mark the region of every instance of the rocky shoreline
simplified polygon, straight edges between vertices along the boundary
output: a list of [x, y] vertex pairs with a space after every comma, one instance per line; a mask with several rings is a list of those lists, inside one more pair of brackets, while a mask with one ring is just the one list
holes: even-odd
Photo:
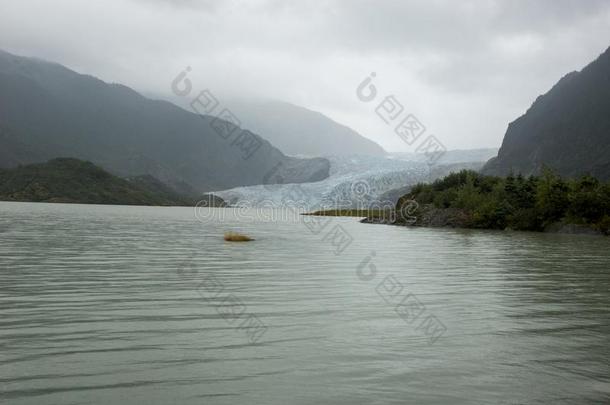
[[[360, 223], [391, 225], [397, 226], [416, 227], [443, 228], [476, 229], [488, 229], [486, 228], [476, 228], [468, 226], [469, 216], [465, 211], [453, 208], [441, 209], [428, 206], [419, 212], [419, 216], [406, 220], [400, 218], [395, 215], [387, 217], [367, 217], [361, 220]], [[556, 222], [546, 227], [542, 232], [547, 233], [568, 234], [589, 235], [606, 236], [599, 230], [585, 225], [561, 222]], [[510, 231], [510, 228], [506, 228], [505, 231]]]

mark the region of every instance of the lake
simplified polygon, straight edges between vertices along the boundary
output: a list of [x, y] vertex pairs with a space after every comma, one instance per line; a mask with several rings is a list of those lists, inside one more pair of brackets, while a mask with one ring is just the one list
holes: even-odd
[[[334, 404], [609, 403], [610, 394], [610, 239], [605, 237], [509, 232], [411, 228], [364, 224], [353, 218], [305, 217], [278, 210], [210, 209], [143, 207], [19, 203], [0, 203], [0, 402], [14, 404], [240, 404]], [[224, 242], [224, 231], [242, 231], [257, 240], [247, 243]]]

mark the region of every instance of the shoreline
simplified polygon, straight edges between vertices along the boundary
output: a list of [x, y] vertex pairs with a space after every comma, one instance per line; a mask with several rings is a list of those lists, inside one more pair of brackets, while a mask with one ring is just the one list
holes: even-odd
[[[456, 229], [512, 231], [515, 230], [510, 228], [500, 229], [492, 228], [470, 227], [464, 225], [465, 213], [459, 210], [451, 209], [437, 209], [435, 208], [426, 210], [424, 215], [418, 217], [411, 223], [404, 221], [398, 220], [396, 212], [393, 212], [388, 215], [364, 215], [368, 210], [356, 209], [330, 210], [322, 210], [301, 214], [312, 216], [325, 216], [348, 217], [363, 218], [358, 221], [365, 224], [387, 225], [420, 228], [437, 228]], [[524, 232], [539, 233], [569, 234], [574, 235], [607, 236], [601, 231], [586, 225], [564, 222], [556, 222], [547, 226], [544, 230], [540, 231], [524, 230]]]
[[[547, 234], [585, 235], [592, 236], [607, 236], [600, 231], [583, 225], [567, 223], [556, 223], [551, 225], [542, 231], [520, 230], [518, 232], [538, 233]], [[496, 231], [518, 231], [510, 228], [501, 229], [487, 228], [479, 228], [462, 226], [442, 225], [432, 225], [412, 224], [386, 221], [379, 218], [366, 217], [358, 222], [366, 224], [386, 225], [407, 227], [420, 228], [431, 228], [454, 229], [458, 229]]]

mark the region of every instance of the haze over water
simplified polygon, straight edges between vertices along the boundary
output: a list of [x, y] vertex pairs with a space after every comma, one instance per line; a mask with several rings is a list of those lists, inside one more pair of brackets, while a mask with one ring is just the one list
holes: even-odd
[[[610, 243], [607, 237], [411, 228], [361, 224], [351, 218], [331, 218], [323, 231], [314, 234], [298, 216], [258, 216], [252, 211], [210, 208], [199, 221], [191, 208], [173, 208], [15, 203], [0, 203], [0, 402], [14, 404], [75, 403], [220, 404], [253, 403], [275, 404], [488, 403], [602, 403], [610, 401]], [[395, 304], [387, 302], [388, 279], [401, 283], [401, 297], [410, 294], [425, 306], [425, 315], [434, 315], [447, 329], [433, 344], [418, 325], [419, 320], [408, 323], [395, 312]], [[354, 239], [339, 255], [326, 234], [338, 224]], [[243, 231], [257, 240], [243, 245], [224, 242], [221, 235], [227, 230]], [[251, 314], [266, 327], [255, 339], [239, 324]], [[367, 282], [356, 271], [368, 256], [376, 271]], [[223, 292], [206, 295], [201, 284], [213, 276]], [[227, 297], [238, 305], [227, 309]], [[232, 310], [238, 317], [226, 317]]]

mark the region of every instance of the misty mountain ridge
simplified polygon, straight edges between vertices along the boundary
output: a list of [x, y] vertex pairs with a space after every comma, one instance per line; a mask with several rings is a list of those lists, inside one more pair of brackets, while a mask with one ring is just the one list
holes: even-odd
[[[148, 174], [180, 191], [197, 192], [247, 185], [260, 184], [272, 169], [280, 167], [282, 179], [296, 183], [321, 180], [328, 176], [329, 162], [321, 158], [299, 159], [285, 155], [266, 140], [251, 132], [238, 130], [226, 140], [214, 130], [213, 126], [234, 129], [230, 124], [211, 116], [201, 116], [180, 108], [168, 102], [148, 99], [126, 86], [106, 83], [94, 77], [77, 73], [59, 64], [15, 55], [0, 50], [0, 167], [14, 167], [19, 164], [42, 162], [56, 157], [67, 156], [88, 160], [119, 176], [128, 177]], [[248, 155], [243, 147], [244, 139], [257, 144], [256, 152]]]
[[229, 100], [228, 106], [242, 122], [245, 127], [262, 134], [274, 145], [287, 154], [295, 156], [338, 156], [359, 155], [382, 156], [387, 154], [381, 146], [350, 128], [335, 121], [322, 113], [286, 102], [277, 100]]

